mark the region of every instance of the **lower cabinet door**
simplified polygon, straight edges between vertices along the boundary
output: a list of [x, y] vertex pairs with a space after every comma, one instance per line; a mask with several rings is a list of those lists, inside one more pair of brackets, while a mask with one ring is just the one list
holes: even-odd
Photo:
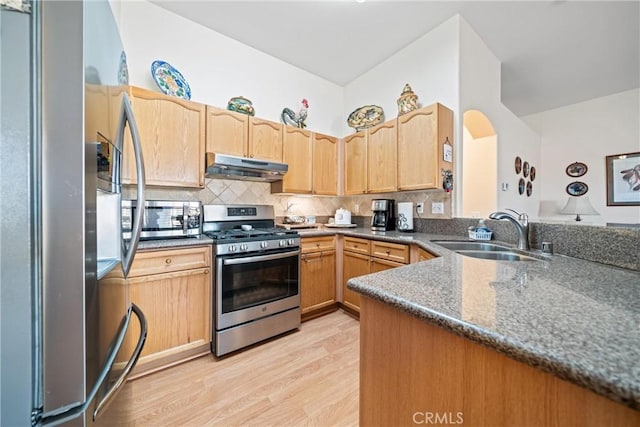
[[347, 283], [349, 279], [360, 276], [365, 275], [370, 273], [370, 256], [347, 251], [343, 251], [343, 272], [342, 283], [343, 299], [342, 303], [347, 307], [358, 312], [359, 312], [360, 300], [360, 294], [347, 288]]
[[403, 263], [392, 261], [371, 257], [371, 262], [370, 269], [371, 273], [374, 273], [406, 265]]
[[[208, 350], [211, 334], [211, 276], [209, 267], [138, 277], [129, 280], [129, 290], [131, 301], [140, 307], [145, 314], [148, 325], [148, 336], [136, 368], [138, 372], [156, 369], [176, 363]], [[136, 330], [130, 336], [138, 336]]]
[[335, 251], [318, 252], [306, 253], [301, 255], [301, 311], [303, 315], [326, 307], [332, 305], [336, 302], [336, 287], [335, 272], [336, 256]]

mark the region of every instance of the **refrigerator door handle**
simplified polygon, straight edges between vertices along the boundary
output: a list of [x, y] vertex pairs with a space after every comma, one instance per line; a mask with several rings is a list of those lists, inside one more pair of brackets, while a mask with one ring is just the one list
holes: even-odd
[[137, 126], [129, 98], [125, 91], [123, 95], [120, 122], [117, 144], [121, 150], [124, 143], [124, 132], [127, 120], [129, 123], [129, 127], [132, 138], [136, 167], [137, 189], [137, 197], [136, 202], [138, 207], [135, 211], [135, 215], [132, 226], [131, 241], [127, 250], [124, 238], [122, 241], [122, 248], [123, 254], [122, 259], [123, 273], [125, 278], [127, 277], [131, 268], [134, 256], [137, 250], [143, 223], [145, 208], [145, 176], [144, 163], [140, 138]]
[[[120, 375], [110, 388], [105, 393], [102, 398], [97, 404], [93, 414], [93, 420], [96, 420], [108, 406], [111, 401], [120, 390], [136, 363], [142, 351], [147, 335], [147, 323], [144, 314], [139, 307], [132, 303], [131, 308], [138, 319], [140, 324], [140, 333], [138, 341], [131, 357], [123, 369]], [[124, 340], [124, 333], [122, 337]]]
[[143, 313], [135, 304], [131, 304], [131, 306], [121, 320], [117, 335], [115, 337], [109, 349], [108, 355], [98, 375], [95, 383], [88, 395], [86, 400], [80, 404], [57, 412], [53, 411], [48, 413], [42, 414], [34, 420], [33, 424], [41, 427], [57, 425], [68, 421], [77, 417], [86, 411], [91, 403], [95, 398], [105, 382], [123, 342], [129, 326], [132, 312], [139, 318], [141, 331], [139, 340], [131, 358], [123, 370], [123, 373], [114, 384], [104, 395], [100, 402], [98, 403], [93, 415], [95, 419], [99, 410], [103, 409], [108, 402], [113, 397], [120, 387], [137, 361], [145, 341], [147, 332], [147, 323]]

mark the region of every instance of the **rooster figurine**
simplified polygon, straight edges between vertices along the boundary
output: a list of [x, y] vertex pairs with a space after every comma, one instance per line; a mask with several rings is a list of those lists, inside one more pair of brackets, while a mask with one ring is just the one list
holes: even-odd
[[294, 111], [288, 108], [284, 108], [281, 115], [282, 122], [286, 125], [290, 125], [295, 126], [299, 128], [305, 128], [306, 126], [305, 121], [307, 117], [307, 110], [309, 107], [308, 102], [305, 98], [301, 100], [302, 105], [298, 113], [294, 113]]

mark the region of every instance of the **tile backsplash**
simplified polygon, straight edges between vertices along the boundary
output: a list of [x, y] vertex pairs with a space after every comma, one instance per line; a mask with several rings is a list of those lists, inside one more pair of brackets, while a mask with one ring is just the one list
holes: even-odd
[[[324, 196], [271, 194], [271, 187], [270, 183], [247, 181], [216, 179], [207, 178], [205, 188], [201, 190], [181, 189], [147, 188], [147, 200], [199, 200], [204, 204], [265, 204], [274, 206], [276, 216], [299, 215], [333, 216], [337, 208], [343, 208], [351, 211], [353, 215], [366, 216], [371, 216], [371, 200], [378, 198], [387, 198], [402, 202], [425, 203], [425, 213], [420, 215], [415, 214], [415, 218], [451, 218], [451, 194], [440, 190], [415, 191], [351, 196]], [[431, 214], [431, 202], [442, 202], [444, 206], [444, 214]], [[131, 188], [126, 188], [124, 192], [124, 198], [135, 198], [135, 190]]]

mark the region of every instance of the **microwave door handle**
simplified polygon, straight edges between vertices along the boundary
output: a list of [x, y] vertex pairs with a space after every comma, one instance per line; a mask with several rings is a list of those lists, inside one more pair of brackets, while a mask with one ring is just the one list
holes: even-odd
[[121, 389], [136, 363], [143, 349], [147, 334], [147, 322], [143, 312], [136, 305], [132, 303], [131, 306], [132, 311], [138, 319], [140, 326], [140, 334], [135, 348], [131, 357], [123, 369], [120, 375], [110, 388], [105, 393], [101, 400], [96, 405], [96, 407], [93, 413], [93, 420], [95, 421], [108, 406], [113, 399]]
[[188, 230], [189, 208], [189, 205], [186, 203], [184, 204], [183, 205], [183, 234], [187, 236]]
[[128, 277], [138, 245], [143, 224], [145, 209], [145, 173], [141, 142], [137, 126], [129, 98], [126, 92], [123, 93], [121, 118], [119, 132], [119, 137], [122, 145], [124, 142], [124, 131], [126, 122], [128, 121], [133, 145], [136, 167], [137, 189], [135, 216], [133, 220], [130, 244], [128, 250], [123, 239], [122, 241], [123, 253], [122, 261], [124, 278]]

